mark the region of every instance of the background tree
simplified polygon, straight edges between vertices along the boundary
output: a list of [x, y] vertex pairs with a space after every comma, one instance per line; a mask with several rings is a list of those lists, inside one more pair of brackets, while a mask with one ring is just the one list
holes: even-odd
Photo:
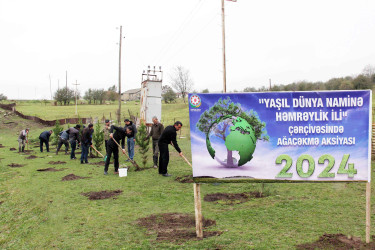
[[[261, 140], [268, 141], [269, 137], [267, 134], [265, 127], [265, 123], [260, 121], [259, 117], [255, 111], [251, 110], [247, 112], [242, 109], [240, 103], [234, 104], [229, 97], [225, 99], [220, 98], [207, 112], [207, 110], [201, 115], [199, 120], [196, 125], [198, 129], [206, 134], [210, 132], [209, 130], [214, 121], [224, 116], [230, 115], [234, 117], [240, 117], [244, 119], [253, 127], [257, 140]], [[228, 127], [232, 125], [231, 120], [227, 119], [222, 122], [222, 123], [214, 125], [212, 129], [213, 134], [225, 141], [226, 137], [225, 133]], [[229, 165], [233, 164], [232, 151], [227, 150], [227, 162]]]
[[191, 92], [191, 90], [193, 86], [193, 82], [190, 76], [190, 72], [186, 69], [181, 66], [177, 66], [174, 70], [170, 78], [173, 87], [181, 94], [184, 101], [185, 103], [185, 98], [187, 95], [190, 90]]
[[4, 94], [0, 93], [0, 101], [8, 100], [7, 99], [7, 98]]
[[244, 88], [243, 92], [257, 92], [257, 90], [253, 87], [248, 87]]
[[176, 93], [171, 89], [167, 90], [164, 94], [162, 94], [163, 99], [165, 102], [166, 103], [170, 103], [174, 102], [177, 97], [176, 98]]
[[85, 93], [83, 98], [88, 101], [88, 104], [92, 104], [91, 103], [93, 99], [93, 91], [90, 87]]
[[[95, 127], [92, 139], [93, 139], [95, 148], [99, 151], [101, 151], [104, 141], [104, 133], [101, 128], [101, 126], [98, 119], [96, 125], [95, 123]], [[98, 154], [96, 151], [96, 156], [98, 156]]]
[[370, 79], [364, 75], [360, 75], [353, 79], [353, 85], [354, 89], [372, 89], [372, 84]]
[[141, 123], [141, 124], [136, 135], [136, 142], [139, 147], [139, 151], [141, 155], [142, 160], [142, 164], [143, 168], [145, 168], [147, 163], [148, 154], [147, 154], [149, 150], [149, 138], [146, 140], [148, 134], [146, 125], [143, 123]]
[[54, 95], [54, 100], [61, 105], [69, 105], [71, 101], [75, 99], [75, 94], [74, 90], [65, 87], [57, 90], [56, 91]]
[[207, 88], [203, 90], [202, 89], [202, 93], [209, 93], [209, 89]]
[[106, 92], [106, 94], [105, 99], [107, 100], [114, 101], [118, 99], [119, 94], [118, 94], [116, 85], [114, 85], [110, 87]]

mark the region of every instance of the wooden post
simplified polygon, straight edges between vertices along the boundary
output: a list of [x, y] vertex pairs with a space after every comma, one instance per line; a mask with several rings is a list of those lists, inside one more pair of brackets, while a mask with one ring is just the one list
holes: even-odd
[[371, 182], [367, 182], [366, 185], [366, 243], [370, 243], [370, 234], [371, 220], [370, 222], [371, 214], [371, 206], [370, 202], [371, 192]]
[[196, 230], [197, 238], [203, 238], [203, 227], [202, 216], [201, 205], [200, 188], [200, 184], [194, 183], [194, 194], [195, 208], [195, 212]]

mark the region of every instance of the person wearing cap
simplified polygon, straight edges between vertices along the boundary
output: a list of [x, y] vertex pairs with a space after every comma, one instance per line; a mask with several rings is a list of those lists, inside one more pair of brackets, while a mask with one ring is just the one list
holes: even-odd
[[109, 138], [110, 140], [109, 134], [110, 136], [110, 120], [106, 119], [108, 120], [105, 120], [105, 125], [102, 131], [104, 135], [105, 146], [106, 154], [108, 154], [108, 148], [107, 150], [108, 142]]
[[54, 132], [51, 130], [47, 131], [45, 131], [41, 133], [39, 137], [40, 141], [40, 152], [43, 152], [43, 143], [45, 144], [47, 152], [49, 152], [49, 139], [51, 135]]
[[137, 131], [136, 126], [133, 122], [128, 119], [126, 119], [124, 120], [125, 124], [125, 131], [129, 128], [131, 132], [129, 135], [127, 133], [127, 138], [128, 154], [130, 159], [133, 160], [134, 156], [134, 154], [135, 138]]
[[19, 152], [24, 152], [25, 145], [25, 141], [27, 144], [28, 142], [27, 136], [29, 132], [29, 128], [25, 128], [27, 129], [20, 131], [19, 138], [18, 136], [19, 148]]
[[159, 122], [157, 117], [155, 115], [152, 119], [153, 125], [152, 125], [150, 133], [148, 135], [145, 139], [146, 140], [148, 140], [151, 136], [152, 140], [153, 158], [154, 168], [158, 168], [158, 158], [159, 152], [158, 141], [161, 135], [164, 130], [164, 125]]
[[72, 127], [67, 130], [67, 132], [69, 135], [69, 140], [71, 147], [71, 152], [70, 159], [76, 159], [75, 154], [76, 147], [77, 145], [77, 140], [79, 144], [80, 142], [79, 132], [80, 130], [80, 125], [78, 124], [74, 127]]
[[169, 161], [169, 152], [168, 145], [171, 144], [176, 150], [179, 154], [181, 156], [182, 156], [182, 152], [178, 145], [176, 140], [177, 132], [181, 129], [182, 125], [181, 121], [177, 121], [173, 124], [175, 125], [168, 126], [165, 128], [159, 139], [158, 144], [160, 152], [159, 165], [159, 174], [166, 177], [172, 176], [168, 173], [167, 169]]
[[68, 142], [69, 137], [68, 130], [60, 132], [58, 142], [56, 153], [57, 156], [58, 154], [58, 153], [63, 144], [65, 145], [65, 155], [69, 154], [68, 153], [69, 145], [69, 140]]
[[88, 163], [88, 157], [89, 147], [91, 147], [92, 143], [92, 135], [94, 131], [93, 126], [94, 125], [90, 123], [87, 128], [84, 129], [82, 133], [81, 146], [81, 159], [80, 157], [81, 164]]

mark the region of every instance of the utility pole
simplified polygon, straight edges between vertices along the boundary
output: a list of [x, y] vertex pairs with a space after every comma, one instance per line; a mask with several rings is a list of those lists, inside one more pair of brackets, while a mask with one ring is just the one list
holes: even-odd
[[222, 34], [223, 56], [223, 93], [226, 93], [226, 63], [225, 46], [225, 17], [224, 4], [224, 0], [221, 0], [222, 4]]
[[120, 26], [120, 32], [119, 49], [119, 84], [119, 93], [118, 102], [119, 104], [117, 117], [118, 121], [118, 124], [121, 124], [121, 56], [122, 38], [122, 26]]
[[272, 79], [269, 79], [269, 90], [270, 92], [272, 87], [271, 80]]
[[76, 86], [75, 97], [76, 110], [75, 114], [77, 115], [78, 114], [77, 107], [77, 86], [81, 84], [79, 84], [77, 83], [77, 79], [75, 85], [74, 83], [72, 84]]

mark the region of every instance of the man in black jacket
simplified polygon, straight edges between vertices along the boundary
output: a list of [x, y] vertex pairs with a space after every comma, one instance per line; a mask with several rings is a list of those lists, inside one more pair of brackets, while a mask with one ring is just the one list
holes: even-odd
[[165, 128], [158, 141], [158, 144], [160, 152], [159, 165], [159, 174], [164, 175], [162, 176], [168, 177], [172, 175], [168, 174], [168, 173], [167, 169], [169, 161], [169, 153], [168, 144], [172, 144], [179, 154], [181, 156], [183, 155], [182, 154], [181, 150], [178, 145], [176, 140], [177, 132], [181, 129], [182, 125], [181, 121], [176, 121], [174, 125], [172, 126], [168, 126]]
[[115, 174], [118, 174], [119, 162], [119, 154], [118, 146], [115, 142], [120, 143], [121, 140], [122, 150], [124, 154], [125, 152], [125, 148], [124, 150], [125, 142], [125, 128], [119, 127], [112, 125], [110, 128], [110, 136], [109, 134], [110, 139], [108, 140], [107, 147], [107, 156], [105, 164], [104, 173], [106, 175], [108, 174], [108, 170], [110, 161], [110, 159], [113, 152], [114, 158], [114, 170]]
[[39, 137], [40, 141], [40, 151], [43, 152], [43, 142], [46, 146], [46, 149], [48, 153], [49, 151], [49, 141], [50, 135], [54, 132], [51, 130], [49, 131], [45, 131], [41, 133]]
[[88, 158], [87, 160], [89, 148], [92, 144], [92, 135], [94, 131], [93, 126], [94, 125], [90, 123], [87, 128], [84, 129], [82, 133], [81, 146], [81, 164], [86, 163], [88, 163]]

